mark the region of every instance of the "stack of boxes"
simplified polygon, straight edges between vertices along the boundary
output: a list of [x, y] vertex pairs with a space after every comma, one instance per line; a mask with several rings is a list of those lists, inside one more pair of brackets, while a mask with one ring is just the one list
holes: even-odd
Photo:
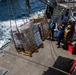
[[38, 19], [37, 21], [31, 22], [32, 21], [27, 22], [24, 24], [18, 27], [13, 28], [12, 32], [13, 30], [13, 37], [15, 46], [18, 52], [31, 53], [32, 54], [34, 52], [38, 51], [39, 48], [43, 47], [43, 43], [42, 40], [44, 40], [50, 35], [50, 31], [48, 22], [46, 18], [47, 17], [43, 17], [43, 19], [41, 16], [40, 20]]
[[50, 34], [51, 33], [49, 28], [49, 24], [47, 20], [46, 16], [40, 16], [42, 17], [38, 17], [37, 19], [30, 19], [30, 21], [31, 21], [36, 24], [37, 24], [40, 34], [42, 40], [45, 40]]
[[34, 37], [37, 45], [38, 47], [43, 44], [41, 39], [40, 35], [37, 24], [34, 24], [32, 27], [34, 33]]
[[43, 45], [40, 35], [40, 33], [39, 33], [37, 25], [32, 23], [33, 22], [29, 22], [25, 23], [25, 24], [18, 27], [18, 28], [19, 29], [14, 31], [13, 29], [14, 42], [17, 50], [18, 52], [22, 52], [22, 51], [26, 53], [32, 53], [36, 51], [39, 47], [42, 43]]
[[47, 17], [43, 17], [43, 18], [39, 26], [39, 28], [41, 35], [42, 40], [44, 40], [50, 35], [50, 31], [48, 22], [46, 18]]
[[28, 52], [29, 51], [30, 52], [34, 52], [36, 50], [37, 46], [35, 41], [33, 32], [32, 27], [33, 23], [32, 22], [28, 22], [26, 23], [22, 26], [18, 28], [18, 29], [20, 33], [21, 38], [23, 45], [24, 50]]

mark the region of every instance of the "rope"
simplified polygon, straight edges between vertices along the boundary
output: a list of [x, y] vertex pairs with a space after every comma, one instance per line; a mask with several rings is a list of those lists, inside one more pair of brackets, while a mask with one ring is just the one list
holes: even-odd
[[[55, 63], [56, 60], [53, 55], [52, 51], [53, 49], [51, 43], [50, 45], [50, 40], [49, 42], [51, 53], [52, 58]], [[52, 49], [51, 50], [51, 48], [52, 48]]]
[[52, 47], [54, 52], [57, 58], [57, 54], [54, 48], [53, 43], [54, 42], [50, 42], [52, 43]]

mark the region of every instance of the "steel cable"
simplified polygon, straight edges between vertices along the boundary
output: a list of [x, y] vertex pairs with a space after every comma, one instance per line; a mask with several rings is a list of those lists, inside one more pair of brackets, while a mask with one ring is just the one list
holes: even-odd
[[21, 46], [24, 52], [24, 47], [20, 39], [22, 39], [22, 36], [21, 38], [20, 33], [17, 26], [16, 19], [14, 15], [14, 13], [12, 9], [12, 6], [10, 0], [9, 1], [10, 7], [13, 17], [15, 20], [16, 29], [17, 29], [19, 35], [18, 36]]
[[[8, 2], [8, 0], [7, 0], [8, 10], [8, 18], [9, 16], [10, 23], [11, 35], [13, 39], [14, 40], [12, 29], [11, 21], [10, 12], [10, 8]], [[16, 46], [15, 42], [14, 41], [15, 46]]]

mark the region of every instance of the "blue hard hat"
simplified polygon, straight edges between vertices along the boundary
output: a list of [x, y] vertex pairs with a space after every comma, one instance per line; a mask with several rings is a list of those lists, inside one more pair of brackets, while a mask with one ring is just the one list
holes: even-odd
[[51, 21], [54, 22], [54, 20]]

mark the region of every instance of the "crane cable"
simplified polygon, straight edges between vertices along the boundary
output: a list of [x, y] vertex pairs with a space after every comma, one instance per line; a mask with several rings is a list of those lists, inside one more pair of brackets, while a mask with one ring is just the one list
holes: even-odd
[[[11, 35], [13, 39], [14, 40], [12, 29], [11, 20], [10, 14], [10, 10], [8, 9], [10, 9], [8, 4], [8, 0], [7, 0], [8, 10], [8, 15], [10, 22], [10, 23]], [[16, 46], [15, 42], [14, 41], [15, 46]]]
[[[17, 3], [19, 7], [20, 5], [18, 3], [16, 0]], [[31, 43], [33, 43], [32, 40]], [[22, 7], [20, 7], [20, 8], [21, 8]]]
[[[20, 8], [21, 11], [22, 9], [22, 11], [25, 15], [26, 16], [27, 16], [25, 12], [24, 10], [23, 12], [23, 10], [19, 3], [18, 2], [17, 0], [16, 2]], [[26, 20], [27, 22], [27, 17]]]
[[[19, 5], [17, 3], [16, 1], [16, 3], [18, 6], [18, 7], [16, 7], [16, 9], [19, 15], [20, 14], [22, 13], [19, 11], [22, 11], [18, 9], [19, 6], [20, 9]], [[21, 18], [24, 24], [26, 22], [24, 20], [21, 16]], [[13, 0], [13, 2], [14, 2], [14, 1]]]
[[[27, 16], [25, 12], [24, 10], [23, 12], [23, 10], [19, 3], [18, 2], [17, 0], [16, 2], [20, 8], [20, 12], [22, 9], [22, 11], [25, 15], [26, 16]], [[33, 19], [35, 18], [33, 17], [32, 15]], [[26, 20], [27, 22], [27, 17]], [[33, 1], [33, 3], [34, 3], [34, 2]], [[39, 4], [38, 3], [38, 5], [39, 5]], [[42, 13], [43, 13], [43, 12], [42, 11]]]
[[[23, 10], [17, 0], [16, 2], [25, 15], [26, 16], [27, 16], [25, 12], [24, 10], [23, 12]], [[33, 19], [35, 18], [33, 17], [32, 15]], [[27, 19], [26, 20], [27, 22]]]
[[[23, 11], [21, 7], [17, 1], [16, 2], [22, 11]], [[32, 40], [30, 40], [31, 42], [29, 43], [33, 44]], [[25, 12], [24, 13], [25, 15]], [[33, 16], [33, 18], [34, 18], [34, 17]], [[33, 31], [32, 30], [32, 32], [33, 32]], [[33, 34], [33, 36], [34, 36], [34, 35]], [[30, 35], [30, 37], [31, 37], [31, 36]]]
[[23, 44], [20, 39], [22, 39], [22, 36], [21, 38], [20, 33], [18, 29], [15, 17], [13, 12], [12, 7], [10, 0], [9, 0], [10, 8], [13, 16], [15, 20], [16, 29], [17, 29], [19, 35], [19, 39], [21, 43], [21, 46], [24, 52], [24, 48]]

